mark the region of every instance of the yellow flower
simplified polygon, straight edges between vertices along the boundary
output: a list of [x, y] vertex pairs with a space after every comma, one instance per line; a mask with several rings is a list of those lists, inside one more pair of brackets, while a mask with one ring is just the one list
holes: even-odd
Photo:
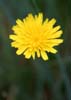
[[16, 23], [16, 25], [12, 27], [12, 29], [14, 32], [14, 33], [12, 36], [11, 34], [9, 38], [13, 40], [13, 43], [12, 41], [11, 46], [17, 48], [17, 50], [16, 54], [19, 55], [23, 54], [26, 57], [24, 58], [30, 59], [28, 58], [33, 57], [34, 60], [35, 58], [35, 53], [37, 57], [42, 57], [44, 61], [45, 60], [48, 60], [48, 56], [47, 53], [50, 52], [55, 54], [58, 51], [53, 47], [56, 46], [63, 42], [63, 39], [59, 39], [59, 38], [63, 32], [61, 32], [63, 31], [59, 29], [62, 27], [58, 26], [54, 27], [54, 25], [56, 22], [56, 20], [54, 18], [50, 20], [47, 17], [45, 21], [43, 21], [43, 15], [44, 14], [40, 13], [37, 15], [33, 16], [32, 14], [28, 14], [28, 16], [24, 19], [22, 21], [19, 19], [16, 20], [17, 25]]

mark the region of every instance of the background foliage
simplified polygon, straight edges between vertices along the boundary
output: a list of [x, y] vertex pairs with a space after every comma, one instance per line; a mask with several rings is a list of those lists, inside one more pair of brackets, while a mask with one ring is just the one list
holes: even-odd
[[[0, 100], [71, 100], [71, 0], [0, 0]], [[17, 56], [15, 53], [16, 50], [13, 48], [11, 48], [10, 43], [11, 42], [8, 37], [12, 32], [11, 28], [15, 23], [16, 19], [19, 18], [21, 19], [25, 17], [30, 12], [34, 14], [38, 13], [39, 12], [43, 12], [45, 18], [48, 17], [51, 19], [53, 17], [57, 19], [57, 24], [59, 24], [62, 26], [62, 30], [64, 31], [62, 38], [64, 38], [64, 43], [58, 47], [59, 52], [55, 55], [51, 54], [49, 54], [49, 61], [46, 62], [41, 59], [37, 59], [33, 61], [32, 59], [28, 60], [24, 59], [25, 58], [21, 55], [22, 56]]]

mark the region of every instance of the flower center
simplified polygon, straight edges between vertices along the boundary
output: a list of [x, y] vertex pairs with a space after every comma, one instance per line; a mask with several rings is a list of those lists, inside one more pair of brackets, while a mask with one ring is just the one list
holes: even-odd
[[38, 37], [34, 37], [32, 42], [32, 46], [34, 50], [39, 49], [40, 49], [41, 43], [41, 39]]

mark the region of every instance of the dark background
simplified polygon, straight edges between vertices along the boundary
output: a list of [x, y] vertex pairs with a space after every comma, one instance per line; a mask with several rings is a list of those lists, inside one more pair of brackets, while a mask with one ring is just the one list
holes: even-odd
[[[0, 100], [71, 100], [71, 0], [0, 0]], [[39, 12], [43, 12], [45, 18], [47, 17], [51, 19], [52, 18], [56, 18], [57, 20], [57, 25], [61, 25], [63, 32], [62, 38], [64, 39], [64, 43], [57, 47], [58, 51], [59, 51], [56, 55], [52, 54], [49, 54], [49, 59], [48, 61], [44, 61], [41, 59], [31, 60], [33, 59], [27, 60], [25, 59], [23, 55], [17, 56], [15, 52], [16, 52], [16, 49], [11, 47], [10, 45], [11, 41], [9, 38], [9, 34], [12, 34], [13, 32], [11, 29], [13, 25], [14, 25], [17, 18], [23, 19], [28, 13], [36, 14]]]

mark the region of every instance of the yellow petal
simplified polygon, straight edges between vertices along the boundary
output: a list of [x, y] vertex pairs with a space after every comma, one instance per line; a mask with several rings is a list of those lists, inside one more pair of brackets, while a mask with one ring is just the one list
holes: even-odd
[[37, 15], [39, 16], [35, 15], [35, 19], [38, 25], [40, 24], [41, 25], [43, 21], [43, 15], [44, 14], [40, 13]]
[[55, 33], [50, 34], [48, 38], [49, 39], [53, 39], [58, 38], [62, 35], [63, 31], [61, 30], [59, 31], [58, 31]]
[[47, 24], [49, 19], [47, 17], [46, 19], [43, 23], [43, 27], [44, 26]]
[[35, 52], [33, 50], [32, 55], [33, 59], [35, 59]]
[[14, 42], [13, 43], [12, 41], [11, 46], [17, 48], [19, 44], [20, 43]]
[[20, 27], [23, 27], [24, 24], [23, 23], [20, 19], [17, 19], [16, 22]]
[[36, 52], [37, 54], [38, 59], [40, 56], [40, 51], [38, 49]]
[[29, 20], [30, 22], [32, 20], [33, 22], [34, 18], [33, 16], [30, 12], [30, 14], [28, 14], [27, 21]]
[[58, 26], [54, 27], [51, 31], [51, 33], [54, 33], [58, 31], [61, 27], [62, 26]]
[[9, 35], [9, 38], [13, 40], [16, 40], [17, 38], [17, 36], [15, 35]]
[[23, 50], [22, 49], [18, 49], [16, 52], [17, 55], [21, 55], [23, 52]]
[[25, 58], [29, 59], [30, 58], [32, 54], [29, 49], [24, 52]]
[[[54, 24], [56, 23], [56, 20], [54, 18], [48, 21], [48, 19], [47, 20], [45, 20], [45, 22], [44, 22], [42, 27], [45, 33], [46, 32], [46, 33], [52, 30]], [[47, 23], [46, 23], [47, 22]]]
[[19, 48], [16, 52], [17, 55], [21, 55], [27, 48], [26, 46], [23, 47], [22, 45], [21, 48]]
[[61, 30], [55, 33], [53, 33], [51, 38], [58, 38], [62, 35], [63, 31]]
[[56, 23], [56, 19], [54, 18], [52, 19], [48, 22], [49, 25], [52, 26]]
[[57, 54], [57, 50], [53, 48], [50, 48], [50, 52], [55, 54], [56, 52]]
[[46, 52], [45, 51], [41, 51], [41, 56], [43, 59], [44, 60], [48, 60], [48, 57]]
[[55, 44], [59, 44], [63, 42], [63, 39], [51, 39], [46, 42], [51, 45], [52, 44], [57, 43]]

